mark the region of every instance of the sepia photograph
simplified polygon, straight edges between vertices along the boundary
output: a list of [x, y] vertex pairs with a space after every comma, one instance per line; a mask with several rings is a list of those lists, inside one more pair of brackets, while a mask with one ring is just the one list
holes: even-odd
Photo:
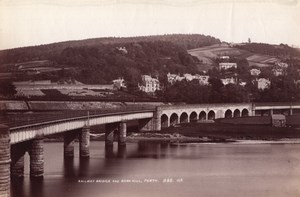
[[186, 197], [300, 197], [300, 2], [296, 0], [77, 0], [0, 0], [0, 197]]

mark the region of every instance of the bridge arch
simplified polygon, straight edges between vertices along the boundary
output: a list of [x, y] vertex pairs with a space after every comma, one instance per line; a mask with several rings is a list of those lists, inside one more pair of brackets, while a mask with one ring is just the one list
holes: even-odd
[[240, 117], [241, 115], [241, 113], [239, 109], [235, 109], [237, 110], [234, 110], [233, 116], [236, 117]]
[[161, 117], [161, 128], [165, 128], [169, 127], [169, 117], [165, 114], [164, 113]]
[[179, 118], [177, 114], [175, 113], [173, 113], [170, 117], [170, 125], [174, 125], [179, 123]]
[[206, 120], [206, 112], [205, 111], [201, 111], [199, 115], [199, 120]]
[[249, 111], [247, 109], [243, 109], [242, 112], [241, 116], [242, 114], [242, 118], [243, 117], [249, 116]]
[[190, 115], [190, 122], [197, 121], [198, 117], [196, 112], [194, 110]]
[[214, 111], [212, 110], [208, 112], [208, 120], [212, 120], [216, 118], [216, 115]]
[[189, 121], [189, 117], [187, 113], [185, 112], [183, 112], [180, 116], [180, 123], [188, 123]]
[[225, 118], [232, 118], [232, 111], [229, 109], [225, 111]]

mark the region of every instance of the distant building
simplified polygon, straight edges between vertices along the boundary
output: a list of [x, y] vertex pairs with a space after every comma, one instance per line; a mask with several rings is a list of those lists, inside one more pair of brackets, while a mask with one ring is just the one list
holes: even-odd
[[238, 84], [241, 86], [245, 87], [247, 84], [247, 82], [242, 81]]
[[183, 76], [187, 81], [191, 81], [195, 79], [196, 77], [194, 75], [188, 74], [184, 74]]
[[141, 86], [139, 83], [139, 89], [144, 92], [149, 93], [153, 93], [158, 90], [160, 90], [160, 85], [159, 80], [148, 75], [142, 75], [142, 82]]
[[300, 87], [300, 80], [294, 80], [295, 85], [298, 87]]
[[96, 84], [91, 85], [81, 84], [67, 84], [51, 83], [51, 81], [49, 80], [44, 80], [42, 81], [29, 81], [17, 82], [13, 82], [13, 86], [14, 84], [16, 88], [16, 90], [22, 89], [23, 90], [35, 90], [54, 89], [59, 90], [63, 89], [70, 90], [80, 90], [84, 89], [93, 90], [115, 90], [114, 84], [102, 84], [104, 85]]
[[21, 85], [51, 85], [51, 80], [42, 80], [38, 81], [26, 81], [14, 82], [12, 83], [16, 86]]
[[219, 63], [219, 70], [226, 70], [232, 68], [237, 68], [237, 63], [221, 62], [223, 63]]
[[262, 72], [258, 69], [254, 68], [250, 70], [250, 74], [253, 76], [257, 76]]
[[116, 79], [112, 81], [115, 86], [117, 89], [126, 88], [125, 81], [123, 78], [118, 78], [120, 79]]
[[273, 68], [272, 71], [273, 75], [276, 76], [281, 76], [286, 74], [286, 73], [285, 69], [281, 68]]
[[269, 87], [271, 83], [269, 79], [261, 78], [257, 80], [257, 87], [258, 89], [263, 90]]
[[230, 57], [228, 56], [221, 56], [219, 57], [221, 60], [225, 60], [229, 61]]
[[194, 75], [197, 77], [195, 79], [199, 80], [199, 84], [202, 85], [208, 85], [209, 83], [209, 76], [207, 75]]
[[277, 67], [284, 68], [288, 68], [289, 65], [286, 63], [280, 62], [276, 62], [275, 65]]
[[227, 77], [229, 78], [222, 78], [221, 80], [224, 86], [225, 85], [232, 84], [236, 84], [236, 78], [232, 77]]
[[127, 47], [117, 47], [118, 50], [123, 53], [127, 54], [128, 52], [126, 48]]
[[275, 76], [279, 76], [286, 75], [286, 69], [288, 68], [288, 64], [286, 63], [280, 62], [276, 62], [273, 67], [272, 71], [274, 75]]
[[182, 76], [176, 74], [172, 74], [168, 73], [167, 76], [168, 82], [172, 84], [173, 84], [177, 81], [181, 81], [185, 79], [187, 81], [198, 80], [200, 85], [207, 85], [210, 83], [208, 82], [209, 76], [207, 75], [200, 75], [198, 74], [194, 75], [187, 73]]
[[184, 77], [180, 77], [182, 76], [176, 74], [172, 74], [168, 73], [167, 75], [167, 79], [169, 83], [173, 84], [177, 81], [181, 81], [185, 78]]

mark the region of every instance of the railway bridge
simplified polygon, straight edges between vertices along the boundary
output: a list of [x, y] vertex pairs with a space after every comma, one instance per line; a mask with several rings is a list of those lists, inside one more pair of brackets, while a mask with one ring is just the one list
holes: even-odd
[[[211, 120], [221, 118], [226, 118], [246, 116], [267, 116], [278, 113], [287, 115], [291, 115], [300, 111], [300, 103], [262, 103], [258, 104], [252, 103], [238, 103], [236, 104], [209, 104], [187, 105], [164, 105], [149, 109], [144, 109], [126, 110], [111, 112], [89, 112], [83, 111], [79, 112], [73, 111], [58, 112], [50, 117], [47, 113], [40, 114], [36, 117], [29, 120], [26, 116], [30, 116], [30, 114], [17, 119], [11, 119], [16, 121], [0, 122], [8, 126], [0, 125], [0, 197], [9, 196], [10, 184], [10, 178], [19, 178], [24, 176], [24, 156], [27, 151], [30, 157], [30, 178], [37, 178], [43, 177], [44, 170], [43, 139], [45, 137], [57, 134], [63, 135], [64, 141], [64, 157], [74, 157], [74, 141], [79, 138], [79, 150], [80, 158], [88, 158], [90, 154], [89, 152], [90, 136], [90, 127], [100, 125], [105, 125], [105, 146], [112, 146], [114, 141], [114, 133], [118, 133], [118, 146], [126, 146], [127, 121], [137, 120], [139, 124], [139, 131], [157, 131], [175, 124], [186, 123], [201, 120]], [[27, 121], [22, 122], [22, 118], [26, 118]]]

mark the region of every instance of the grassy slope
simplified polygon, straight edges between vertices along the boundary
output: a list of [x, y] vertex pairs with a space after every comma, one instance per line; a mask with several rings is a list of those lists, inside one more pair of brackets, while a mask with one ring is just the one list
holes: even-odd
[[232, 56], [240, 58], [246, 58], [249, 62], [250, 66], [255, 65], [256, 65], [260, 67], [266, 67], [275, 62], [278, 61], [278, 58], [272, 56], [257, 54], [252, 53], [248, 51], [239, 49], [237, 48], [231, 47], [227, 44], [217, 44], [206, 47], [204, 47], [188, 50], [188, 53], [196, 57], [203, 62], [203, 70], [208, 70], [206, 69], [212, 67], [213, 61], [213, 60], [219, 56], [225, 55]]

